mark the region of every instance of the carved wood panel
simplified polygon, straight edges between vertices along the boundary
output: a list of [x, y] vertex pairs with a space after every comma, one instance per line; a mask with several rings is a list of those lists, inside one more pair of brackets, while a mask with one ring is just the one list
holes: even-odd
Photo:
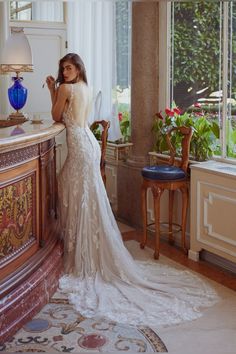
[[[56, 172], [55, 149], [55, 139], [53, 138], [38, 144], [4, 154], [1, 154], [1, 159], [4, 155], [4, 165], [0, 166], [0, 296], [3, 282], [6, 277], [14, 275], [7, 283], [7, 288], [16, 286], [17, 282], [21, 282], [25, 275], [24, 274], [31, 272], [36, 269], [47, 253], [49, 248], [57, 241], [57, 236], [56, 229], [57, 225], [56, 214]], [[4, 293], [8, 290], [4, 288]], [[42, 255], [38, 258], [39, 253]]]
[[39, 155], [39, 148], [37, 144], [35, 145], [29, 146], [27, 147], [12, 151], [6, 152], [1, 154], [0, 163], [0, 169], [6, 168], [17, 165], [24, 161], [26, 161], [30, 159], [35, 158]]
[[19, 266], [36, 252], [39, 247], [39, 220], [38, 216], [39, 212], [38, 193], [39, 184], [38, 181], [38, 160], [33, 160], [19, 167], [0, 173], [1, 182], [0, 183], [0, 274], [0, 279], [9, 274]]

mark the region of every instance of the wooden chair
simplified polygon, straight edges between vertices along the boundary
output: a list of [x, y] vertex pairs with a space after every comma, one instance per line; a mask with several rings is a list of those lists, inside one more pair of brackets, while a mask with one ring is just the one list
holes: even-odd
[[108, 130], [110, 126], [110, 122], [109, 121], [101, 120], [97, 120], [99, 121], [94, 121], [90, 127], [90, 128], [92, 131], [98, 127], [100, 125], [102, 128], [101, 137], [101, 141], [102, 145], [101, 146], [101, 157], [100, 166], [102, 178], [105, 186], [106, 184], [106, 179], [105, 168], [106, 160], [105, 162], [106, 148], [107, 144]]
[[[169, 219], [167, 224], [169, 224], [169, 242], [174, 243], [173, 232], [173, 225], [179, 226], [178, 231], [181, 231], [181, 241], [182, 247], [185, 253], [187, 252], [186, 245], [186, 239], [185, 235], [186, 231], [186, 221], [188, 201], [188, 188], [189, 180], [187, 171], [189, 159], [190, 142], [192, 135], [192, 129], [189, 127], [181, 126], [169, 130], [166, 137], [170, 152], [170, 158], [167, 165], [147, 166], [142, 169], [143, 182], [142, 185], [142, 203], [143, 225], [143, 238], [140, 244], [141, 249], [145, 247], [147, 240], [147, 228], [151, 225], [155, 224], [155, 247], [154, 258], [159, 259], [160, 237], [161, 232], [160, 227], [160, 201], [162, 193], [167, 189], [169, 192]], [[182, 215], [181, 226], [172, 222], [173, 214], [174, 193], [178, 188], [182, 194]], [[154, 203], [154, 214], [155, 222], [151, 224], [147, 224], [147, 189], [150, 188], [152, 192]], [[176, 133], [181, 134], [182, 140], [181, 147], [182, 145], [181, 158], [179, 159], [175, 159], [176, 152], [171, 142], [172, 133]]]

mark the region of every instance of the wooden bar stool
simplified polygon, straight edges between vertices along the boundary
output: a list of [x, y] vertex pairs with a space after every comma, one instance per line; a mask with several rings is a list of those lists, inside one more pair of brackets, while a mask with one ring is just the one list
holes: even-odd
[[[182, 126], [180, 127], [171, 128], [168, 132], [166, 137], [170, 152], [170, 158], [167, 165], [146, 166], [142, 170], [143, 181], [142, 186], [142, 203], [143, 225], [143, 238], [140, 244], [141, 249], [145, 247], [147, 240], [147, 228], [151, 225], [155, 224], [155, 247], [154, 258], [159, 259], [160, 239], [160, 233], [162, 232], [160, 229], [160, 202], [162, 193], [167, 189], [169, 192], [169, 218], [168, 222], [169, 226], [169, 242], [174, 243], [173, 230], [173, 225], [179, 226], [178, 231], [181, 231], [181, 242], [184, 252], [187, 254], [185, 232], [186, 234], [186, 220], [189, 195], [188, 176], [187, 171], [189, 159], [190, 142], [192, 135], [192, 129], [189, 127]], [[175, 224], [172, 222], [173, 212], [174, 192], [178, 189], [182, 192], [182, 218], [181, 225]], [[154, 203], [154, 214], [155, 222], [151, 224], [147, 224], [147, 189], [150, 188], [152, 192]], [[175, 159], [176, 152], [171, 142], [171, 137], [173, 133], [182, 137], [182, 141], [181, 146], [182, 146], [181, 157], [180, 159]]]

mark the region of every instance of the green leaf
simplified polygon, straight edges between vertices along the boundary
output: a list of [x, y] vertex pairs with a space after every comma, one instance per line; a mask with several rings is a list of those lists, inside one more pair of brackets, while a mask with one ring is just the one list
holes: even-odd
[[216, 138], [219, 139], [220, 137], [220, 132], [219, 125], [215, 122], [213, 120], [212, 125], [212, 131]]

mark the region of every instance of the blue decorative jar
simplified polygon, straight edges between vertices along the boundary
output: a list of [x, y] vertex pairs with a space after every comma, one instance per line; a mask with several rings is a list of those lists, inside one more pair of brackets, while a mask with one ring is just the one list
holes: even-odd
[[21, 81], [24, 79], [20, 77], [14, 77], [11, 79], [15, 82], [14, 83], [8, 90], [8, 95], [10, 103], [14, 109], [18, 111], [19, 110], [25, 105], [27, 97], [27, 90], [21, 83]]

